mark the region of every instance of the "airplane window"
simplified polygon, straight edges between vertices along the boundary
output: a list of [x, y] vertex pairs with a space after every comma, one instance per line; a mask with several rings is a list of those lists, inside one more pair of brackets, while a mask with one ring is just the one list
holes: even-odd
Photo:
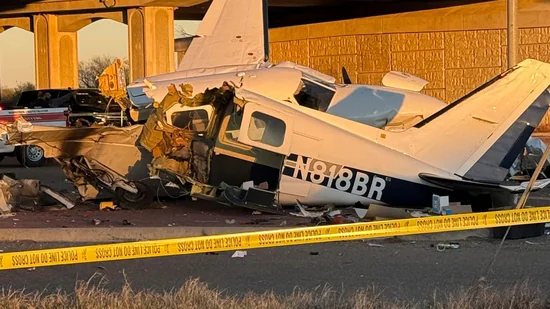
[[286, 124], [281, 120], [260, 112], [253, 112], [251, 118], [249, 125], [248, 132], [248, 136], [250, 140], [259, 142], [275, 147], [280, 147], [283, 143], [286, 130]]
[[187, 110], [173, 113], [171, 117], [172, 122], [173, 126], [180, 128], [186, 129], [190, 129], [197, 132], [205, 132], [207, 128], [209, 120], [207, 111], [203, 109], [198, 109], [196, 110]]
[[322, 86], [306, 79], [302, 79], [302, 83], [303, 85], [301, 89], [295, 96], [295, 98], [300, 105], [324, 112], [327, 110], [330, 103], [336, 91]]

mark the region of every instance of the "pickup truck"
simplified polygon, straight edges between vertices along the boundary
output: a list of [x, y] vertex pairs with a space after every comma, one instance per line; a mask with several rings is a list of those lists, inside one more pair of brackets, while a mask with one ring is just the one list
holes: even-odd
[[[20, 117], [34, 124], [44, 126], [57, 126], [64, 127], [68, 126], [66, 114], [67, 108], [24, 108], [20, 109], [4, 110], [0, 111], [0, 126], [12, 123]], [[30, 146], [14, 146], [5, 144], [5, 138], [0, 141], [0, 161], [2, 160], [7, 156], [15, 156], [22, 166], [33, 167], [40, 167], [46, 162], [46, 158], [44, 156], [44, 151], [41, 147], [29, 145]]]
[[[95, 123], [121, 125], [125, 125], [127, 117], [123, 112], [119, 104], [111, 102], [96, 89], [41, 89], [37, 90], [24, 91], [12, 106], [2, 106], [0, 113], [0, 125], [14, 122], [17, 118], [21, 117], [34, 124], [42, 126], [58, 126], [63, 127], [76, 126], [90, 126]], [[28, 167], [39, 167], [45, 164], [44, 150], [37, 146], [26, 146], [16, 147], [6, 145], [4, 141], [0, 140], [0, 161], [7, 156], [15, 156], [21, 165]], [[48, 94], [49, 98], [47, 102], [38, 100], [39, 93]]]

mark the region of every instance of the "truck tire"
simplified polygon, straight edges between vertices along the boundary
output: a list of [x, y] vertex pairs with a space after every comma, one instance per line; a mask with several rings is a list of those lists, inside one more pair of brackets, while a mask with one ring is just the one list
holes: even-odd
[[22, 166], [29, 167], [40, 167], [44, 165], [46, 161], [44, 154], [44, 149], [38, 146], [29, 145], [27, 146], [21, 146], [16, 152], [16, 156], [18, 161]]

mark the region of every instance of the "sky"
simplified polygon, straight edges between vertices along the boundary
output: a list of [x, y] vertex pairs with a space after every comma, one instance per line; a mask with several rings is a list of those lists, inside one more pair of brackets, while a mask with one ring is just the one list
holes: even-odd
[[[18, 28], [12, 28], [0, 34], [0, 83], [2, 87], [12, 87], [17, 85], [17, 83], [28, 82], [34, 83], [35, 79], [34, 64], [34, 33]], [[87, 60], [95, 56], [108, 55], [124, 59], [128, 57], [128, 42], [127, 25], [111, 20], [100, 20], [81, 29], [78, 33], [78, 54], [79, 60]], [[175, 27], [183, 28], [188, 34], [194, 34], [198, 27], [200, 21], [175, 21]]]

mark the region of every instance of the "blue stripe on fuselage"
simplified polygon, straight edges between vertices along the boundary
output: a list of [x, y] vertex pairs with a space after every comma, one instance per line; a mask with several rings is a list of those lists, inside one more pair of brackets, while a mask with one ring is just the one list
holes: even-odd
[[295, 154], [292, 154], [287, 157], [283, 170], [283, 175], [329, 188], [375, 200], [395, 206], [409, 207], [413, 206], [430, 207], [433, 194], [444, 195], [448, 195], [450, 192], [427, 185], [358, 169], [342, 165], [315, 159]]

